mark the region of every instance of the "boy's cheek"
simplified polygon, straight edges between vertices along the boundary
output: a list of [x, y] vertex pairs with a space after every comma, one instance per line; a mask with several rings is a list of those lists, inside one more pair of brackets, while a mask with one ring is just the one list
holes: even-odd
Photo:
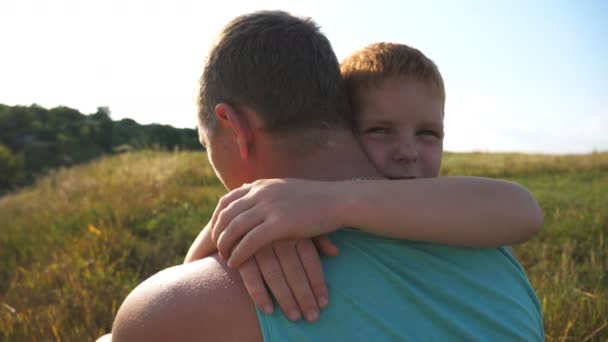
[[359, 141], [362, 148], [364, 152], [368, 157], [370, 159], [375, 159], [376, 157], [379, 153], [381, 149], [377, 141], [375, 141], [365, 136], [359, 136]]
[[438, 177], [441, 165], [442, 155], [443, 153], [443, 149], [442, 145], [437, 145], [433, 146], [429, 146], [429, 148], [425, 149], [424, 154], [424, 158], [422, 162], [424, 163], [424, 171], [425, 177]]
[[380, 169], [384, 167], [387, 162], [387, 152], [383, 150], [379, 149], [375, 149], [371, 148], [366, 151], [366, 154], [368, 158], [373, 163], [376, 168]]
[[367, 157], [374, 165], [378, 169], [382, 172], [384, 167], [387, 162], [387, 158], [389, 157], [389, 153], [390, 149], [384, 144], [376, 141], [372, 141], [371, 139], [365, 140], [365, 138], [360, 139], [363, 150]]

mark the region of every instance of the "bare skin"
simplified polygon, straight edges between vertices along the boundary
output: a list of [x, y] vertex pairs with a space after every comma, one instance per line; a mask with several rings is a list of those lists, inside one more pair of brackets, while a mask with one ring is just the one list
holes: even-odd
[[112, 341], [200, 341], [202, 336], [208, 341], [263, 341], [253, 303], [248, 294], [237, 271], [228, 267], [218, 256], [214, 255], [194, 262], [169, 268], [155, 275], [138, 286], [137, 291], [132, 292], [123, 303], [115, 321], [112, 337]]
[[[268, 290], [272, 293], [284, 314], [293, 322], [303, 318], [313, 323], [318, 317], [320, 310], [328, 305], [328, 294], [317, 249], [326, 256], [336, 256], [338, 252], [337, 248], [330, 242], [328, 237], [323, 236], [312, 239], [300, 239], [284, 241], [277, 241], [258, 251], [238, 268], [245, 286], [255, 304], [266, 314], [271, 314], [274, 310], [274, 305]], [[209, 223], [198, 236], [187, 254], [184, 263], [189, 263], [214, 254], [218, 251], [209, 235], [211, 231]], [[276, 276], [284, 273], [284, 278]], [[313, 243], [313, 239], [316, 244], [316, 249]]]
[[[112, 332], [114, 341], [138, 341], [195, 340], [201, 336], [218, 341], [257, 340], [261, 339], [254, 303], [250, 298], [238, 272], [228, 268], [226, 263], [215, 255], [192, 263], [173, 267], [150, 278], [133, 290], [121, 306], [116, 316]], [[259, 130], [244, 132], [250, 126], [231, 122], [235, 120], [250, 120], [252, 113], [244, 116], [220, 116], [221, 122], [230, 132], [223, 138], [236, 137], [222, 147], [224, 160], [211, 160], [219, 173], [224, 167], [243, 172], [241, 180], [230, 179], [236, 184], [252, 182], [259, 178], [283, 177], [289, 175], [301, 178], [332, 180], [347, 179], [360, 176], [375, 177], [380, 176], [358, 147], [356, 140], [348, 130], [338, 130], [332, 133], [328, 147], [302, 157], [295, 158], [277, 153], [271, 138]], [[212, 145], [203, 137], [211, 156], [218, 140], [211, 141]], [[256, 150], [247, 150], [244, 157], [239, 152], [239, 148]], [[276, 277], [284, 277], [284, 273], [276, 273]], [[321, 169], [315, 166], [324, 164], [326, 168]]]
[[[254, 306], [238, 273], [230, 270], [224, 262], [215, 255], [210, 258], [169, 269], [154, 276], [142, 284], [125, 300], [118, 313], [114, 327], [114, 340], [194, 340], [203, 336], [211, 340], [225, 341], [236, 340], [260, 340], [261, 336]], [[221, 133], [211, 140], [207, 139], [206, 132], [202, 132], [201, 139], [207, 143], [210, 160], [216, 171], [226, 185], [232, 189], [259, 179], [292, 177], [325, 180], [341, 180], [357, 177], [376, 177], [381, 176], [360, 151], [353, 137], [344, 131], [337, 131], [325, 148], [303, 157], [277, 152], [277, 141], [256, 127], [256, 114], [252, 111], [246, 111], [240, 116], [228, 104], [219, 104], [214, 110], [219, 121]], [[412, 162], [419, 158], [416, 151], [404, 150], [397, 144], [392, 144], [400, 149], [395, 162]], [[297, 244], [291, 244], [287, 250], [298, 250]], [[381, 132], [372, 127], [375, 139]], [[380, 158], [393, 157], [383, 153]], [[409, 141], [405, 146], [409, 149], [412, 145]], [[276, 274], [282, 278], [287, 274]], [[411, 130], [418, 136], [417, 130]], [[412, 175], [405, 174], [406, 179]]]
[[381, 180], [350, 182], [326, 182], [292, 179], [277, 179], [261, 180], [233, 191], [227, 196], [231, 201], [222, 203], [225, 208], [214, 222], [212, 238], [216, 242], [221, 256], [228, 258], [230, 267], [237, 267], [258, 250], [275, 241], [292, 238], [303, 238], [332, 232], [341, 227], [354, 227], [376, 235], [400, 239], [430, 242], [469, 247], [495, 247], [522, 242], [534, 235], [542, 226], [542, 212], [535, 200], [526, 189], [514, 183], [504, 181], [472, 177], [448, 177], [414, 180]]
[[[211, 224], [203, 230], [189, 250], [187, 260], [193, 260], [193, 254], [203, 258], [219, 249], [220, 256], [227, 258], [232, 254], [229, 264], [233, 267], [238, 266], [263, 246], [285, 238], [313, 237], [343, 227], [354, 227], [379, 235], [402, 239], [431, 242], [470, 247], [495, 247], [523, 242], [533, 236], [542, 226], [542, 212], [537, 202], [526, 189], [515, 183], [475, 177], [438, 177], [443, 149], [443, 100], [428, 88], [426, 83], [413, 79], [389, 78], [375, 87], [358, 94], [360, 111], [357, 115], [357, 137], [367, 156], [387, 180], [370, 182], [316, 182], [294, 179], [267, 179], [244, 185], [223, 197], [215, 210]], [[253, 299], [262, 308], [272, 303], [263, 283], [248, 276], [245, 280], [246, 287], [259, 289], [260, 295]], [[276, 291], [270, 288], [277, 298], [290, 297]], [[290, 308], [293, 302], [282, 303], [279, 299], [280, 306]], [[337, 251], [331, 251], [324, 255], [335, 255]], [[307, 292], [296, 288], [294, 292]]]

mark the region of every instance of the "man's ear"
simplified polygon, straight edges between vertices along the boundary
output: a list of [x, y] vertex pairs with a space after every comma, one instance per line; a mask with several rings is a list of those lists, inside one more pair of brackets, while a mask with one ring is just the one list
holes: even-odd
[[230, 129], [238, 145], [240, 155], [244, 159], [248, 159], [250, 152], [250, 145], [253, 136], [251, 126], [247, 117], [242, 111], [237, 111], [235, 107], [225, 103], [216, 104], [215, 110], [215, 114], [221, 124]]

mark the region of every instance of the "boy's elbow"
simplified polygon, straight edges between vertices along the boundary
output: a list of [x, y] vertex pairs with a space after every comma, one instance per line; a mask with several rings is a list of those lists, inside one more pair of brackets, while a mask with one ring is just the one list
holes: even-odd
[[[517, 228], [517, 237], [513, 243], [522, 243], [529, 240], [540, 231], [543, 225], [543, 212], [539, 204], [530, 191], [520, 184], [510, 181], [506, 181], [505, 184], [510, 188], [511, 194], [509, 198], [511, 215], [516, 212], [516, 216], [515, 220], [511, 220], [512, 224], [515, 224]], [[513, 230], [512, 226], [509, 230]]]
[[535, 207], [532, 211], [530, 223], [530, 228], [532, 235], [538, 233], [541, 229], [544, 223], [544, 217], [542, 209], [538, 203], [536, 203]]
[[522, 201], [523, 207], [521, 208], [522, 212], [527, 214], [521, 216], [526, 220], [523, 222], [523, 226], [527, 228], [525, 230], [526, 234], [525, 239], [521, 242], [528, 240], [540, 231], [543, 225], [544, 217], [542, 209], [539, 204], [530, 192], [522, 186], [522, 191], [525, 191], [525, 195], [528, 197], [528, 201]]

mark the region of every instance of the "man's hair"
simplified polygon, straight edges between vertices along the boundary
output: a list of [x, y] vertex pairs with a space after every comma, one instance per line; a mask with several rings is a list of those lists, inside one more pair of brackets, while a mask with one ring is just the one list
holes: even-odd
[[237, 108], [247, 107], [255, 110], [260, 117], [264, 128], [267, 132], [285, 134], [296, 133], [309, 128], [338, 127], [349, 127], [351, 116], [347, 93], [340, 72], [339, 63], [328, 40], [320, 31], [318, 26], [309, 18], [298, 18], [281, 11], [262, 11], [236, 17], [223, 29], [207, 58], [201, 78], [198, 105], [199, 122], [212, 132], [217, 124], [214, 109], [217, 104], [226, 103]]
[[436, 64], [419, 50], [403, 44], [387, 43], [374, 43], [354, 53], [341, 62], [341, 72], [350, 96], [354, 112], [358, 114], [358, 96], [367, 89], [377, 87], [386, 80], [415, 80], [425, 83], [433, 93], [445, 103], [445, 89], [443, 80]]

